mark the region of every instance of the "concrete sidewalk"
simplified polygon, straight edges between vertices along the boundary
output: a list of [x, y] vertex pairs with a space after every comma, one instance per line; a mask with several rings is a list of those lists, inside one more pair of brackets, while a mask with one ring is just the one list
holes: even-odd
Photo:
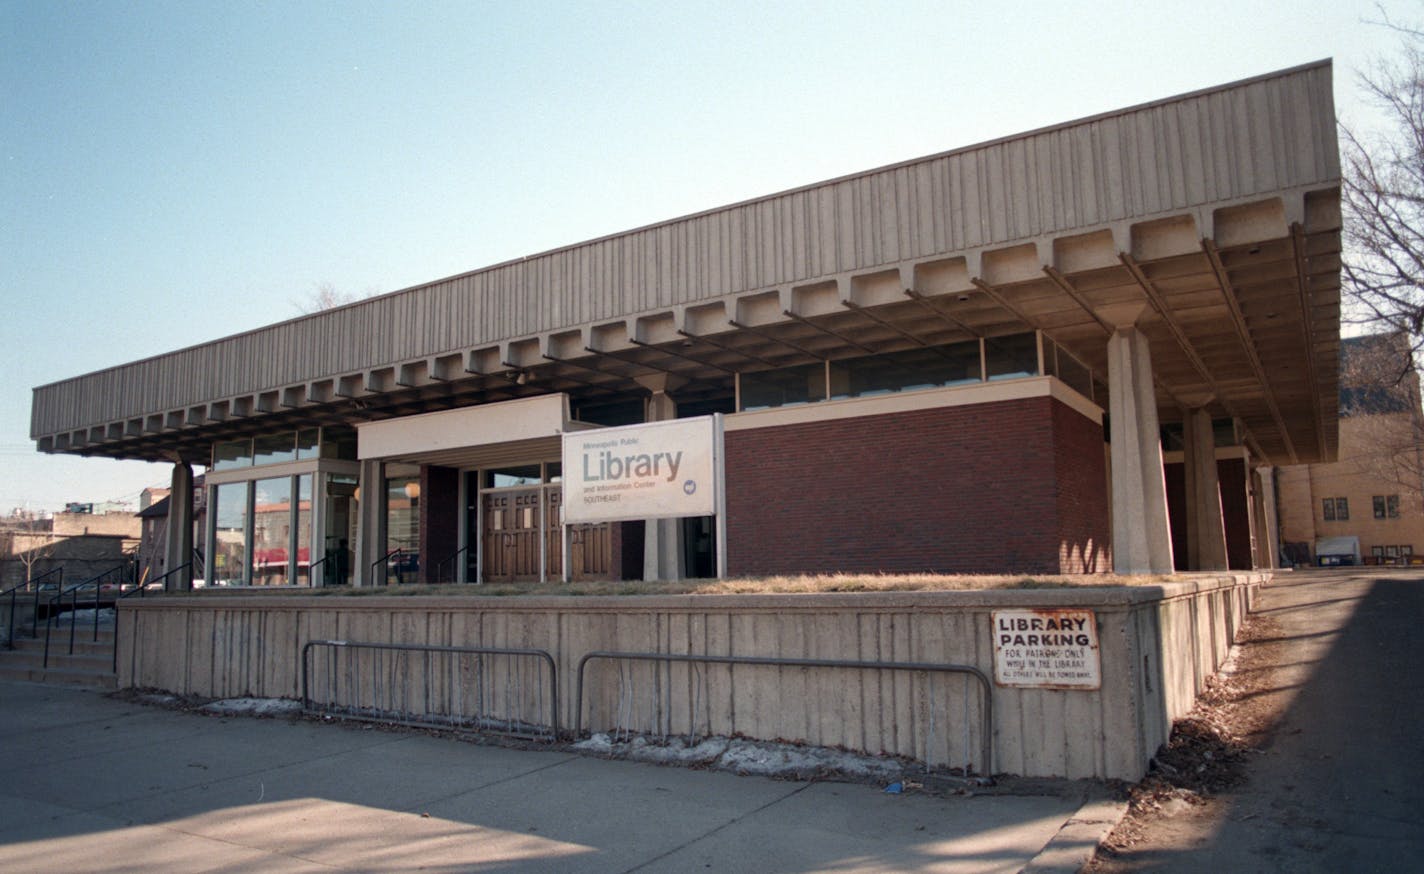
[[744, 872], [757, 871], [1019, 871], [1058, 836], [1047, 855], [1075, 859], [1097, 833], [1072, 821], [1080, 802], [1050, 797], [887, 795], [875, 787], [840, 783], [783, 781], [591, 758], [567, 753], [507, 749], [422, 734], [298, 720], [205, 716], [128, 703], [94, 692], [3, 681], [0, 694], [0, 871], [415, 871]]

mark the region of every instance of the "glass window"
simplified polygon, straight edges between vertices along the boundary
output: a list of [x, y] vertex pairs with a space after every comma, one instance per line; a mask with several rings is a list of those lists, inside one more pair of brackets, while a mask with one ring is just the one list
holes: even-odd
[[1063, 382], [1083, 396], [1092, 399], [1093, 395], [1093, 383], [1090, 370], [1075, 358], [1068, 354], [1060, 347], [1057, 351], [1057, 362], [1058, 376]]
[[298, 460], [314, 459], [319, 457], [320, 436], [320, 428], [310, 428], [297, 431], [296, 456]]
[[248, 578], [247, 558], [248, 552], [248, 482], [216, 485], [214, 521], [214, 542], [212, 560], [212, 578], [217, 586], [246, 585]]
[[758, 372], [742, 373], [740, 379], [741, 407], [743, 411], [748, 411], [823, 401], [826, 397], [825, 365], [819, 363]]
[[964, 343], [933, 347], [920, 347], [898, 352], [838, 361], [831, 364], [831, 398], [856, 397], [976, 382], [980, 380], [979, 348], [977, 340]]
[[1387, 514], [1388, 518], [1399, 518], [1399, 496], [1396, 494], [1387, 496], [1386, 500], [1387, 504]]
[[297, 483], [297, 500], [294, 509], [295, 543], [296, 555], [294, 583], [307, 586], [312, 585], [311, 572], [312, 516], [312, 474], [303, 474], [296, 477]]
[[1218, 447], [1229, 447], [1237, 445], [1239, 441], [1237, 437], [1234, 420], [1226, 417], [1226, 419], [1216, 419], [1212, 422], [1214, 445]]
[[989, 380], [1015, 378], [1038, 375], [1038, 365], [1037, 334], [1027, 333], [985, 339], [985, 363]]
[[295, 435], [291, 430], [277, 434], [259, 436], [255, 438], [254, 457], [255, 464], [262, 465], [292, 461], [296, 459]]
[[401, 549], [400, 555], [393, 555], [386, 563], [386, 583], [415, 583], [419, 568], [419, 513], [420, 483], [418, 475], [388, 478], [386, 500], [387, 524], [387, 554]]
[[255, 481], [253, 516], [254, 528], [252, 570], [252, 585], [284, 585], [288, 583], [290, 548], [292, 537], [292, 477], [278, 477]]
[[1323, 519], [1326, 521], [1333, 521], [1336, 519], [1335, 512], [1335, 503], [1333, 498], [1323, 498], [1322, 503]]
[[349, 460], [357, 460], [357, 437], [354, 428], [338, 426], [322, 428], [321, 456], [328, 459]]
[[342, 585], [351, 583], [357, 522], [359, 516], [358, 493], [359, 478], [355, 475], [330, 473], [326, 475], [326, 501], [324, 515], [324, 534], [325, 546], [319, 574], [322, 585]]
[[538, 485], [541, 481], [541, 467], [537, 464], [501, 468], [488, 471], [486, 475], [486, 488], [497, 488], [528, 485]]
[[1382, 519], [1386, 518], [1386, 505], [1384, 496], [1377, 495], [1372, 497], [1373, 518], [1378, 519]]
[[562, 481], [562, 466], [561, 462], [550, 462], [545, 464], [546, 474], [546, 481], [550, 483], [558, 483]]
[[1398, 545], [1389, 545], [1385, 547], [1386, 557], [1393, 558], [1398, 557], [1399, 553]]
[[1384, 547], [1376, 545], [1372, 547], [1372, 556], [1377, 557], [1383, 557], [1384, 553]]
[[237, 440], [214, 443], [212, 470], [225, 470], [245, 467], [253, 465], [252, 441], [248, 439]]
[[1335, 500], [1335, 505], [1336, 519], [1339, 521], [1345, 521], [1349, 520], [1349, 510], [1347, 498], [1342, 497], [1337, 497]]

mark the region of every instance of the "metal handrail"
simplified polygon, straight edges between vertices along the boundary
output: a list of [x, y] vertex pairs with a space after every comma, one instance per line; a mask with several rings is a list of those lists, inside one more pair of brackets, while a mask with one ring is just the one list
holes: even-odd
[[[313, 647], [322, 647], [457, 654], [526, 656], [540, 658], [549, 667], [549, 690], [550, 714], [552, 737], [557, 740], [559, 733], [557, 686], [557, 665], [552, 655], [545, 650], [535, 649], [485, 647], [466, 647], [412, 644], [369, 643], [340, 640], [309, 640], [301, 649], [301, 682], [302, 708], [305, 713], [312, 710], [309, 685], [310, 667], [309, 655]], [[404, 724], [440, 728], [448, 728], [433, 721], [407, 720], [388, 720]]]
[[[117, 673], [117, 655], [119, 635], [117, 607], [118, 602], [137, 593], [140, 598], [144, 598], [148, 586], [162, 584], [171, 576], [191, 567], [193, 563], [189, 562], [172, 569], [154, 580], [136, 584], [134, 589], [125, 592], [121, 590], [115, 600], [115, 624], [112, 651], [112, 663], [114, 672]], [[95, 626], [97, 632], [97, 609]], [[160, 590], [166, 591], [166, 584]]]
[[[383, 574], [383, 578], [388, 580], [389, 574], [389, 562], [391, 558], [401, 555], [404, 551], [404, 547], [398, 547], [371, 563], [371, 569], [374, 575], [375, 568], [379, 565], [387, 565], [386, 572]], [[397, 585], [403, 582], [401, 578], [399, 569], [397, 569]], [[390, 584], [387, 581], [386, 585]]]
[[61, 565], [0, 592], [0, 598], [8, 594], [10, 598], [10, 608], [8, 618], [8, 628], [6, 640], [6, 648], [14, 650], [14, 620], [17, 602], [17, 594], [21, 589], [32, 588], [33, 596], [30, 636], [34, 637], [37, 633], [37, 623], [40, 588], [39, 583], [51, 575], [58, 574], [61, 588], [63, 584], [63, 566]]
[[578, 663], [576, 682], [574, 736], [576, 740], [582, 736], [582, 708], [585, 666], [593, 659], [614, 659], [632, 661], [682, 662], [738, 665], [756, 665], [786, 667], [814, 667], [959, 673], [976, 677], [982, 690], [982, 767], [984, 776], [992, 776], [992, 737], [993, 725], [992, 702], [992, 686], [986, 674], [978, 668], [970, 665], [905, 662], [883, 662], [848, 660], [729, 656], [632, 652], [594, 651], [583, 656]]
[[[438, 583], [443, 581], [442, 569], [447, 563], [451, 563], [467, 553], [469, 549], [468, 545], [459, 548], [451, 555], [436, 564], [434, 578], [430, 582]], [[458, 574], [453, 574], [450, 582], [454, 582]]]
[[73, 594], [73, 605], [70, 611], [70, 630], [68, 651], [72, 656], [74, 649], [76, 621], [74, 617], [79, 602], [78, 591], [91, 584], [94, 586], [94, 602], [93, 641], [98, 642], [98, 616], [100, 597], [101, 581], [116, 571], [122, 573], [128, 565], [118, 565], [92, 577], [61, 590], [50, 598], [48, 604], [50, 608], [47, 618], [47, 627], [44, 650], [43, 667], [47, 668], [56, 611], [55, 606], [62, 606], [65, 596]]
[[328, 555], [324, 555], [323, 557], [314, 562], [310, 563], [308, 567], [309, 581], [309, 585], [314, 588], [321, 587], [325, 587], [325, 583], [318, 585], [316, 582], [316, 569], [327, 561], [332, 556]]

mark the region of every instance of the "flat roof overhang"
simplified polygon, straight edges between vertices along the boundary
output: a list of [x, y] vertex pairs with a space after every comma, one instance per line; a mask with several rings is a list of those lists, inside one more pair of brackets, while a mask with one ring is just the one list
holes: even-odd
[[[1180, 422], [1183, 409], [1207, 408], [1214, 418], [1235, 418], [1254, 457], [1277, 464], [1329, 461], [1337, 454], [1340, 291], [1340, 207], [1328, 65], [1324, 63], [785, 193], [412, 289], [199, 347], [36, 389], [32, 433], [41, 451], [206, 464], [212, 441], [292, 427], [349, 425], [559, 392], [584, 407], [646, 397], [650, 383], [666, 379], [680, 405], [727, 401], [736, 373], [848, 358], [1039, 329], [1107, 383], [1107, 339], [1118, 326], [1135, 325], [1150, 338], [1160, 421]], [[1115, 182], [1124, 189], [1156, 182], [1156, 200], [1145, 187], [1114, 208], [1129, 215], [1023, 236], [1028, 213], [1082, 214], [1111, 194], [1100, 177], [1095, 195], [1079, 180], [1048, 177], [1035, 189], [1020, 171], [1055, 165], [1031, 160], [1037, 142], [1135, 132], [1140, 154], [1162, 152], [1146, 133], [1169, 106], [1177, 118], [1227, 100], [1249, 107], [1270, 96], [1269, 87], [1301, 98], [1300, 118], [1252, 129], [1253, 142], [1272, 135], [1304, 151], [1274, 169], [1254, 150], [1231, 147], [1210, 156], [1161, 154], [1160, 165]], [[710, 261], [731, 256], [716, 249], [673, 245], [665, 240], [704, 225], [733, 227], [744, 221], [738, 246], [764, 247], [763, 260], [794, 278], [728, 292], [690, 288], [682, 302], [640, 307], [672, 274], [595, 264], [584, 272], [617, 289], [643, 278], [626, 293], [621, 313], [482, 342], [487, 326], [510, 323], [509, 301], [450, 295], [513, 270], [539, 292], [527, 306], [585, 311], [568, 282], [549, 272], [556, 263], [572, 269], [625, 240], [676, 252], [689, 275], [724, 276]], [[191, 389], [192, 400], [113, 417], [104, 386], [137, 383], [137, 367], [177, 381], [203, 366], [211, 348], [300, 360], [290, 345], [334, 340], [361, 347], [370, 364], [310, 373], [292, 365], [285, 378], [262, 382], [255, 363], [256, 390]], [[399, 305], [411, 325], [428, 327], [470, 310], [469, 342], [414, 355], [386, 352], [400, 328], [381, 322], [382, 308]], [[942, 186], [995, 158], [1022, 160], [997, 177], [999, 202], [972, 209]], [[891, 232], [921, 234], [927, 254], [884, 260], [895, 247]], [[981, 234], [980, 245], [955, 244], [973, 219], [1005, 228]], [[1250, 194], [1214, 199], [1189, 196], [1195, 186], [1228, 190], [1228, 180]], [[906, 212], [920, 197], [945, 213]], [[1227, 174], [1227, 157], [1253, 169], [1251, 180], [1238, 168]], [[1191, 131], [1171, 120], [1166, 127], [1190, 141]], [[1182, 203], [1167, 209], [1143, 210], [1148, 201]], [[839, 262], [852, 266], [827, 272], [813, 267]], [[795, 210], [819, 202], [819, 217]], [[748, 229], [760, 216], [767, 228], [758, 235]], [[1314, 181], [1281, 187], [1291, 176]], [[929, 191], [903, 189], [920, 179]], [[526, 265], [548, 258], [547, 270]]]

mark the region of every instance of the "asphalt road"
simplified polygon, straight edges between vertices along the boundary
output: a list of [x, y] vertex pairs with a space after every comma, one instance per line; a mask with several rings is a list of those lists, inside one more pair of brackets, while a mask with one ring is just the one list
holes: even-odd
[[1249, 762], [1247, 782], [1205, 809], [1185, 812], [1153, 833], [1113, 869], [1194, 872], [1399, 872], [1424, 870], [1424, 571], [1353, 569], [1282, 574], [1263, 592], [1258, 614], [1271, 620], [1266, 638], [1257, 642], [1268, 658], [1258, 664], [1261, 704], [1280, 706], [1281, 718], [1260, 752]]

